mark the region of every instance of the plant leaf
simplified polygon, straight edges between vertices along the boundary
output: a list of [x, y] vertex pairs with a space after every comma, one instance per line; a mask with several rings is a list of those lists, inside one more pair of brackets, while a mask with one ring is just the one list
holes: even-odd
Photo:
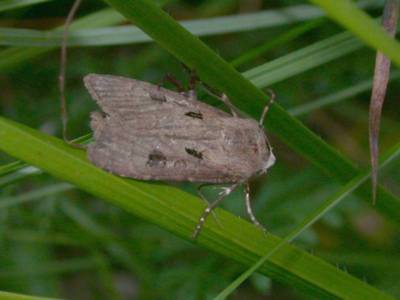
[[0, 3], [0, 12], [14, 9], [32, 5], [47, 2], [52, 1], [54, 0], [2, 0]]
[[[106, 0], [144, 31], [163, 47], [189, 67], [195, 69], [202, 81], [226, 93], [237, 107], [253, 116], [258, 117], [266, 102], [267, 96], [203, 43], [199, 39], [188, 32], [162, 10], [149, 0], [131, 0], [127, 1], [117, 0]], [[266, 122], [268, 128], [276, 134], [293, 149], [309, 160], [314, 164], [343, 183], [347, 182], [359, 174], [359, 169], [351, 162], [307, 128], [298, 120], [290, 115], [276, 103], [270, 109]], [[397, 223], [400, 223], [400, 200], [381, 188], [377, 188], [379, 195], [386, 200], [377, 203], [376, 208]], [[370, 199], [370, 189], [364, 185], [360, 190], [363, 199]]]
[[400, 44], [395, 40], [385, 31], [370, 17], [356, 6], [352, 1], [346, 0], [310, 0], [310, 2], [314, 3], [321, 7], [327, 14], [329, 16], [352, 32], [367, 44], [374, 48], [379, 50], [392, 60], [396, 65], [400, 66]]
[[[374, 76], [370, 105], [369, 116], [369, 133], [370, 155], [372, 170], [372, 193], [373, 205], [376, 201], [376, 193], [378, 177], [378, 145], [380, 122], [382, 109], [385, 97], [390, 74], [390, 60], [382, 52], [378, 51], [376, 57]], [[382, 27], [388, 32], [391, 37], [395, 36], [399, 11], [399, 0], [388, 0], [386, 3], [382, 19]]]
[[[321, 218], [326, 213], [333, 208], [354, 191], [371, 176], [371, 170], [356, 177], [345, 185], [335, 193], [329, 197], [318, 207], [301, 222], [283, 239], [273, 248], [268, 251], [263, 257], [247, 270], [243, 273], [219, 294], [214, 300], [220, 300], [224, 299], [232, 293], [237, 288], [262, 265], [283, 247], [287, 243], [291, 242], [307, 229]], [[387, 164], [400, 155], [400, 142], [386, 153], [384, 162], [382, 163], [381, 167]]]
[[[191, 241], [191, 235], [200, 215], [204, 208], [204, 203], [199, 199], [174, 187], [159, 183], [131, 180], [115, 176], [95, 167], [86, 159], [83, 151], [69, 146], [60, 140], [4, 118], [0, 117], [0, 149], [13, 156], [36, 166], [55, 177], [69, 182], [88, 192], [124, 209], [173, 233]], [[291, 245], [285, 245], [278, 254], [260, 268], [260, 272], [266, 275], [299, 288], [306, 288], [313, 294], [326, 297], [358, 297], [362, 298], [368, 295], [384, 299], [389, 297], [360, 280]], [[220, 227], [212, 217], [208, 219], [197, 241], [201, 245], [211, 250], [233, 259], [247, 266], [253, 264], [255, 260], [278, 243], [280, 239], [270, 234], [266, 235], [255, 226], [221, 209], [215, 209], [220, 223], [224, 226]], [[331, 284], [338, 281], [342, 284]]]

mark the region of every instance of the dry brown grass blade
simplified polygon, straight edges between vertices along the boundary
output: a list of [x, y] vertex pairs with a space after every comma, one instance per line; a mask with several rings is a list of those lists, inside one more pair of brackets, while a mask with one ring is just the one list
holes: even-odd
[[[390, 60], [380, 52], [378, 50], [376, 57], [374, 76], [373, 85], [370, 103], [369, 118], [369, 136], [370, 152], [372, 172], [371, 181], [372, 179], [372, 185], [373, 205], [376, 201], [376, 195], [378, 172], [378, 147], [381, 113], [384, 101], [390, 73]], [[394, 36], [396, 31], [399, 11], [399, 0], [386, 0], [382, 21], [382, 27], [392, 36]]]

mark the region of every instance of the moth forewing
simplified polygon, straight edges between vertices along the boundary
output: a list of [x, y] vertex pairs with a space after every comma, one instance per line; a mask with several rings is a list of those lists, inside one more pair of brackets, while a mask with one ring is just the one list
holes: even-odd
[[183, 181], [213, 183], [231, 183], [236, 184], [248, 181], [254, 175], [263, 173], [276, 161], [264, 132], [256, 120], [233, 116], [184, 94], [171, 91], [146, 82], [116, 76], [89, 74], [84, 79], [85, 86], [104, 113], [93, 113], [91, 125], [94, 132], [94, 142], [88, 146], [88, 157], [94, 164], [115, 174], [132, 178], [150, 180]]

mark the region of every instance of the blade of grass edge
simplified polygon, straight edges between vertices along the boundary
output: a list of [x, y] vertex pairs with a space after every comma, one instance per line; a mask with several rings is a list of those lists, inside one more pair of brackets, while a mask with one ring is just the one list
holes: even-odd
[[[291, 242], [323, 216], [327, 212], [338, 204], [355, 190], [371, 176], [371, 171], [367, 171], [350, 181], [331, 196], [327, 198], [324, 202], [305, 218], [284, 238], [274, 247], [270, 250], [250, 268], [243, 273], [228, 286], [219, 294], [213, 299], [218, 300], [224, 299], [227, 297], [233, 292], [249, 277], [275, 253], [284, 245]], [[379, 167], [380, 170], [391, 161], [400, 155], [400, 142], [389, 150], [383, 156], [382, 162]]]

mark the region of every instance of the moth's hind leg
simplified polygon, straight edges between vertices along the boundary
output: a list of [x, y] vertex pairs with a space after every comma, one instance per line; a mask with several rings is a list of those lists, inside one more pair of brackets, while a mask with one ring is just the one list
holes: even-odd
[[[213, 184], [205, 183], [203, 184], [202, 184], [197, 187], [197, 191], [201, 199], [209, 206], [209, 203], [207, 199], [201, 190], [203, 188], [207, 186], [211, 185]], [[211, 211], [212, 214], [214, 219], [218, 225], [222, 227], [222, 225], [219, 221], [214, 211]]]
[[171, 83], [172, 84], [176, 87], [178, 92], [193, 100], [196, 100], [197, 98], [195, 89], [196, 85], [199, 81], [199, 79], [195, 72], [188, 69], [189, 75], [189, 77], [190, 75], [188, 88], [185, 88], [182, 83], [173, 76], [170, 74], [165, 75], [163, 79], [158, 85], [158, 87], [167, 82]]
[[163, 79], [159, 82], [157, 86], [160, 88], [160, 86], [166, 84], [164, 83], [168, 82], [174, 85], [179, 93], [183, 93], [184, 92], [184, 88], [180, 81], [176, 79], [173, 75], [169, 74], [166, 74]]
[[223, 189], [219, 194], [217, 198], [214, 202], [210, 203], [204, 199], [208, 204], [207, 208], [205, 209], [199, 219], [199, 221], [194, 230], [192, 235], [193, 239], [196, 239], [202, 229], [207, 218], [210, 213], [213, 213], [213, 209], [219, 205], [225, 198], [227, 196], [234, 190], [236, 189], [239, 184], [240, 183], [235, 183], [228, 187], [223, 188]]
[[245, 199], [246, 211], [249, 217], [253, 224], [260, 228], [265, 232], [266, 232], [266, 228], [257, 220], [253, 212], [251, 207], [250, 196], [250, 187], [249, 182], [246, 182], [245, 185]]

